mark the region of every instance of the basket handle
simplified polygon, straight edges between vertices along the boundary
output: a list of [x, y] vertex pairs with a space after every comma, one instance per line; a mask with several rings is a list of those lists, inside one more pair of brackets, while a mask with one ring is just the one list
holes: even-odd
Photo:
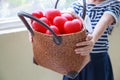
[[18, 15], [19, 17], [22, 21], [28, 30], [31, 34], [33, 36], [34, 36], [34, 32], [32, 28], [30, 26], [26, 19], [23, 17], [26, 17], [32, 19], [36, 21], [42, 25], [50, 31], [53, 35], [53, 41], [58, 45], [60, 45], [62, 41], [62, 40], [61, 36], [57, 36], [55, 32], [45, 23], [39, 19], [35, 17], [28, 13], [21, 11], [22, 12], [18, 12]]
[[57, 9], [57, 7], [59, 0], [56, 0], [54, 8]]
[[86, 0], [83, 0], [83, 11], [82, 18], [84, 21], [86, 14]]

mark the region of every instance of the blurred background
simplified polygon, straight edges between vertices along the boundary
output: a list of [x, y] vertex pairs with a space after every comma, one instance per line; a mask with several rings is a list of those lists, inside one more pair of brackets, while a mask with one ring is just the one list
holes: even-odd
[[[56, 0], [0, 0], [0, 80], [62, 80], [62, 75], [58, 73], [52, 71], [40, 66], [33, 64], [33, 55], [32, 46], [29, 40], [29, 36], [28, 32], [23, 24], [18, 18], [17, 16], [17, 12], [22, 10], [30, 13], [35, 10], [39, 9], [43, 11], [50, 8], [54, 8], [54, 7]], [[109, 50], [113, 68], [115, 79], [116, 80], [120, 80], [120, 75], [119, 77], [120, 71], [120, 64], [119, 62], [120, 54], [119, 48], [120, 50], [120, 23], [118, 23], [114, 29], [112, 34], [113, 35], [109, 36], [110, 44], [110, 48]], [[63, 9], [68, 7], [69, 5], [70, 7], [71, 2], [76, 0], [60, 0], [59, 4], [58, 5], [58, 9]]]

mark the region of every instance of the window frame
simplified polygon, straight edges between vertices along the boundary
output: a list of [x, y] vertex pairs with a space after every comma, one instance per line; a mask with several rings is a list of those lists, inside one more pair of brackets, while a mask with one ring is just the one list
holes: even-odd
[[6, 34], [19, 32], [23, 31], [27, 31], [27, 29], [20, 19], [16, 17], [12, 18], [10, 18], [6, 20], [1, 21], [3, 20], [1, 18], [0, 22], [1, 20], [0, 25], [0, 35]]

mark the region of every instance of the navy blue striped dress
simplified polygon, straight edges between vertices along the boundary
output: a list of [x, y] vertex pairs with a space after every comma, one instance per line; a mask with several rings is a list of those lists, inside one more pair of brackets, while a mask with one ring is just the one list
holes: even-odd
[[[108, 52], [109, 47], [108, 40], [108, 34], [110, 33], [113, 26], [113, 25], [117, 23], [118, 19], [120, 16], [120, 1], [114, 0], [106, 0], [101, 3], [96, 5], [94, 4], [87, 4], [87, 12], [86, 12], [88, 17], [89, 17], [91, 24], [91, 30], [92, 28], [94, 32], [94, 29], [99, 20], [102, 16], [104, 13], [111, 14], [115, 19], [115, 21], [109, 26], [108, 27], [97, 42], [96, 42], [92, 51], [90, 54], [91, 56], [91, 60], [79, 74], [75, 79], [67, 78], [69, 77], [65, 76], [64, 75], [63, 80], [114, 80], [112, 69], [112, 68]], [[71, 8], [77, 15], [82, 16], [83, 5], [81, 4], [80, 0], [78, 1], [73, 3], [72, 7]]]

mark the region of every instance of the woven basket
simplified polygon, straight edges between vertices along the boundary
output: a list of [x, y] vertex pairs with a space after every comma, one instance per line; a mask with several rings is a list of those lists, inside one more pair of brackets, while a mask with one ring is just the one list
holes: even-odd
[[81, 32], [74, 33], [72, 34], [64, 35], [60, 35], [60, 36], [62, 39], [62, 41], [60, 45], [55, 44], [55, 42], [53, 40], [53, 36], [48, 35], [34, 31], [33, 44], [32, 42], [34, 54], [34, 58], [37, 64], [52, 70], [62, 74], [66, 75], [71, 78], [72, 78], [76, 77], [78, 73], [82, 70], [89, 61], [90, 60], [90, 56], [83, 56], [75, 54], [75, 51], [74, 51], [76, 47], [76, 43], [80, 42], [85, 40], [86, 34], [85, 36], [86, 32], [84, 28]]
[[[41, 66], [54, 71], [67, 76], [71, 78], [75, 78], [79, 73], [85, 66], [90, 60], [90, 56], [89, 55], [85, 56], [83, 56], [76, 54], [75, 53], [76, 43], [80, 42], [85, 40], [86, 36], [86, 31], [84, 27], [82, 30], [82, 31], [74, 33], [68, 34], [57, 35], [50, 29], [51, 28], [39, 19], [36, 18], [30, 14], [25, 12], [19, 12], [18, 15], [19, 17], [23, 22], [28, 30], [31, 34], [33, 38], [32, 47], [33, 45], [34, 61], [35, 63]], [[24, 17], [26, 17], [34, 20], [41, 24], [49, 30], [54, 35], [49, 35], [42, 33], [36, 31], [31, 28], [27, 21]], [[85, 10], [83, 10], [83, 17], [85, 17], [85, 13], [84, 15]]]

